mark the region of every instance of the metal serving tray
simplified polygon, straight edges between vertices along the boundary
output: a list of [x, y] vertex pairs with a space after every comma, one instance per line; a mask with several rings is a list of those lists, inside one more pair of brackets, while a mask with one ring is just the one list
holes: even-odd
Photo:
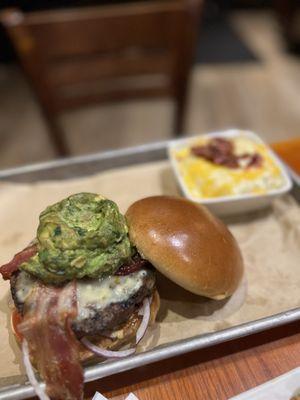
[[[29, 182], [44, 180], [63, 179], [82, 176], [103, 171], [114, 168], [167, 159], [167, 152], [168, 142], [160, 142], [131, 148], [71, 158], [36, 164], [0, 171], [0, 181]], [[86, 382], [92, 381], [107, 376], [179, 355], [256, 333], [292, 322], [300, 320], [300, 307], [288, 311], [226, 329], [216, 332], [204, 334], [157, 347], [152, 350], [131, 356], [120, 360], [108, 361], [85, 368], [84, 376]], [[0, 389], [0, 400], [20, 400], [32, 397], [36, 394], [30, 384], [8, 386]], [[295, 186], [292, 193], [300, 203], [300, 191], [299, 186]]]

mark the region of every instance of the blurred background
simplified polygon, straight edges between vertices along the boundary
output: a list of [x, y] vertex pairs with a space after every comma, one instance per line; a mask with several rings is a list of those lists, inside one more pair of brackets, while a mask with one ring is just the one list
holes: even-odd
[[143, 0], [135, 3], [120, 1], [2, 1], [0, 7], [0, 139], [0, 169], [28, 163], [119, 148], [233, 127], [254, 130], [270, 143], [300, 135], [300, 2], [296, 0], [205, 0]]

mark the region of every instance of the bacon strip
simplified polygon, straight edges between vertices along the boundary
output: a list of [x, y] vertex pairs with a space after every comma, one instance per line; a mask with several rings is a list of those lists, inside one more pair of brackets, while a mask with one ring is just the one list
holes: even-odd
[[12, 274], [19, 269], [19, 267], [22, 263], [27, 261], [37, 253], [37, 246], [38, 245], [34, 244], [32, 245], [27, 247], [23, 250], [15, 255], [12, 260], [8, 263], [1, 266], [0, 269], [0, 273], [1, 273], [4, 280], [6, 280], [10, 279]]
[[23, 320], [18, 326], [18, 330], [26, 339], [29, 344], [30, 353], [42, 378], [46, 384], [46, 391], [51, 398], [65, 400], [82, 400], [83, 396], [83, 371], [80, 363], [79, 354], [79, 344], [71, 328], [71, 322], [77, 317], [76, 283], [74, 281], [61, 288], [52, 287], [41, 284], [37, 285], [32, 294], [25, 304], [25, 312]]
[[263, 160], [259, 153], [251, 154], [246, 153], [238, 156], [234, 154], [234, 148], [233, 143], [226, 139], [222, 138], [214, 138], [205, 145], [192, 147], [190, 152], [197, 157], [201, 157], [215, 164], [225, 166], [229, 168], [237, 168], [241, 167], [240, 160], [244, 160], [244, 168], [256, 167], [260, 167]]
[[135, 255], [131, 260], [121, 266], [115, 273], [115, 275], [120, 276], [122, 276], [130, 274], [139, 270], [142, 268], [144, 268], [148, 265], [149, 267], [150, 263], [147, 260], [143, 259], [138, 255]]

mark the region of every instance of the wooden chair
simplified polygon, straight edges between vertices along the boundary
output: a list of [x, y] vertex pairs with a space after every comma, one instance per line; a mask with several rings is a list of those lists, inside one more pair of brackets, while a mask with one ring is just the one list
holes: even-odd
[[278, 21], [280, 25], [283, 36], [290, 50], [294, 50], [299, 52], [300, 46], [299, 22], [298, 13], [300, 3], [299, 0], [274, 0], [274, 6], [277, 16]]
[[49, 133], [59, 155], [68, 155], [68, 147], [61, 129], [56, 119], [60, 112], [96, 102], [103, 102], [133, 98], [160, 96], [169, 96], [174, 98], [176, 106], [174, 130], [176, 134], [182, 133], [189, 74], [191, 67], [202, 0], [158, 1], [62, 10], [32, 12], [24, 14], [20, 11], [15, 9], [4, 10], [1, 14], [1, 19], [15, 48], [25, 72], [34, 90], [49, 128]]

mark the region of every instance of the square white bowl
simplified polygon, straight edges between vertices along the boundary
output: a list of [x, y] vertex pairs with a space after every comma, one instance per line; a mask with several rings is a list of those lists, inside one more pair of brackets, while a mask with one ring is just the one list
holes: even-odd
[[[171, 164], [180, 187], [183, 193], [188, 199], [206, 206], [215, 214], [222, 216], [248, 212], [260, 209], [268, 206], [274, 198], [278, 197], [290, 191], [292, 187], [292, 182], [282, 162], [267, 144], [256, 134], [250, 131], [247, 131], [235, 129], [229, 129], [231, 130], [221, 131], [175, 140], [169, 142], [168, 150], [168, 154]], [[227, 139], [233, 138], [240, 136], [244, 136], [257, 143], [265, 145], [268, 150], [271, 157], [280, 170], [284, 183], [280, 188], [271, 190], [264, 194], [247, 194], [231, 195], [213, 198], [206, 198], [200, 199], [194, 196], [190, 193], [178, 168], [178, 163], [173, 154], [174, 150], [178, 150], [194, 143], [199, 138], [206, 138], [210, 139], [215, 137], [219, 137]]]

